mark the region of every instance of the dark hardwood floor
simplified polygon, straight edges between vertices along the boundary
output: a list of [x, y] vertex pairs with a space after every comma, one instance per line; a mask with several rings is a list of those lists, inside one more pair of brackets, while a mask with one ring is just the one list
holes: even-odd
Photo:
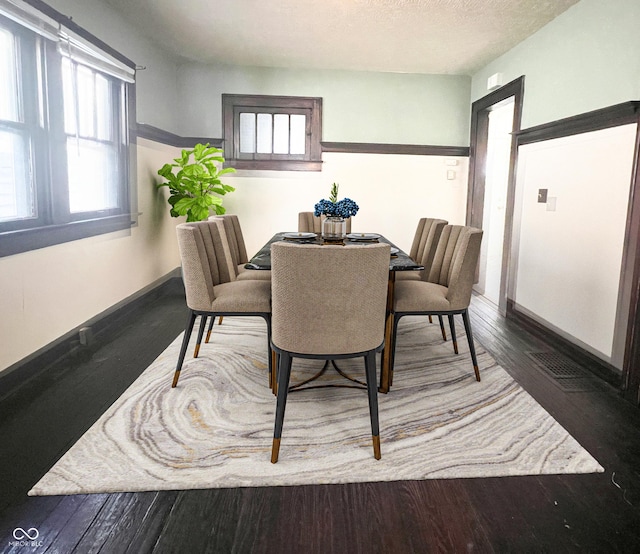
[[[640, 410], [622, 399], [618, 391], [596, 377], [589, 378], [590, 390], [568, 393], [534, 364], [526, 352], [549, 346], [516, 324], [499, 316], [491, 305], [479, 298], [473, 300], [472, 317], [476, 338], [518, 382], [605, 466], [604, 474], [414, 481], [317, 486], [84, 495], [60, 497], [26, 497], [28, 490], [181, 331], [187, 314], [182, 289], [177, 281], [153, 301], [120, 318], [113, 330], [84, 352], [65, 358], [13, 391], [0, 391], [0, 552], [200, 553], [252, 552], [287, 553], [536, 552], [640, 552]], [[38, 528], [40, 544], [34, 546], [12, 545], [14, 528]]]

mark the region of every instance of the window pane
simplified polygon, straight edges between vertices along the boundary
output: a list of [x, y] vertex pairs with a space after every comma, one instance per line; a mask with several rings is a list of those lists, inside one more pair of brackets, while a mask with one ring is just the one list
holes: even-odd
[[306, 136], [306, 115], [294, 114], [290, 116], [290, 139], [291, 143], [290, 154], [305, 154]]
[[81, 136], [88, 137], [96, 137], [95, 126], [95, 103], [96, 99], [95, 88], [95, 74], [87, 68], [82, 66], [76, 66], [77, 86], [78, 120], [79, 132]]
[[75, 99], [74, 88], [72, 78], [72, 66], [71, 61], [67, 58], [63, 56], [62, 61], [63, 98], [64, 109], [65, 133], [75, 135], [76, 133], [76, 124]]
[[8, 131], [0, 131], [0, 221], [23, 219], [35, 216], [34, 197], [29, 168], [30, 162], [29, 149], [25, 139], [19, 134]]
[[104, 140], [112, 140], [112, 135], [111, 118], [112, 110], [111, 95], [109, 90], [110, 86], [109, 80], [100, 74], [96, 74], [95, 87], [96, 85], [96, 100], [97, 122], [97, 138]]
[[271, 114], [257, 114], [257, 153], [272, 153], [272, 118]]
[[256, 141], [255, 132], [255, 113], [240, 113], [240, 153], [255, 153], [255, 139]]
[[8, 30], [0, 29], [0, 119], [12, 121], [21, 121], [19, 106], [19, 102], [16, 63], [16, 47], [13, 35]]
[[289, 154], [289, 115], [285, 114], [274, 114], [274, 131], [273, 136], [274, 143], [273, 152], [277, 154]]
[[103, 144], [88, 140], [68, 138], [67, 143], [70, 212], [74, 213], [109, 209], [118, 207], [117, 187], [118, 179], [118, 166], [116, 153], [112, 146]]

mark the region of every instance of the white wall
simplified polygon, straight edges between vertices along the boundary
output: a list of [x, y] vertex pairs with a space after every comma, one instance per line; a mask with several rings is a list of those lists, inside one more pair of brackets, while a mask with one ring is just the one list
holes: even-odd
[[129, 230], [107, 234], [11, 256], [0, 258], [0, 336], [2, 340], [0, 351], [0, 371], [29, 355], [121, 301], [163, 277], [180, 265], [174, 227], [176, 222], [170, 218], [163, 194], [156, 191], [153, 174], [169, 159], [177, 155], [176, 149], [141, 140], [138, 146], [138, 208], [141, 213], [138, 226]]
[[[456, 224], [464, 224], [467, 187], [468, 160], [464, 157], [450, 158], [439, 156], [423, 156], [363, 154], [323, 153], [324, 170], [318, 173], [282, 172], [240, 172], [236, 175], [226, 176], [224, 182], [236, 187], [236, 191], [224, 197], [224, 204], [228, 212], [238, 214], [250, 257], [277, 231], [297, 231], [298, 211], [312, 211], [316, 202], [329, 196], [331, 184], [336, 181], [340, 186], [339, 197], [350, 197], [361, 207], [351, 224], [354, 231], [381, 233], [405, 250], [409, 251], [418, 220], [422, 217], [438, 217]], [[447, 169], [456, 171], [456, 180], [447, 180]], [[452, 159], [458, 160], [458, 166], [446, 166], [445, 161]]]
[[[612, 359], [624, 240], [636, 131], [635, 124], [521, 146], [519, 150], [517, 180], [519, 215], [519, 225], [514, 242], [517, 267], [511, 294], [518, 308], [555, 329], [602, 358], [620, 367], [620, 359]], [[548, 189], [548, 197], [556, 200], [556, 211], [547, 211], [547, 204], [537, 202], [538, 189]]]

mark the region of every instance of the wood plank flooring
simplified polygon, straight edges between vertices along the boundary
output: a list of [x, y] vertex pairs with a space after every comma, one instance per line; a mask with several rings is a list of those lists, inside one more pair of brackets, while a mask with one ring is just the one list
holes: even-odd
[[[334, 485], [108, 494], [28, 498], [26, 492], [181, 331], [187, 314], [182, 289], [174, 285], [151, 304], [122, 319], [117, 329], [85, 354], [62, 361], [2, 398], [0, 406], [0, 552], [148, 553], [378, 553], [477, 552], [640, 552], [640, 410], [622, 399], [620, 392], [593, 376], [593, 391], [565, 392], [524, 353], [549, 347], [518, 325], [499, 316], [491, 304], [474, 297], [471, 313], [475, 336], [506, 370], [606, 468], [604, 474], [395, 482]], [[37, 546], [12, 545], [15, 528], [39, 529]]]

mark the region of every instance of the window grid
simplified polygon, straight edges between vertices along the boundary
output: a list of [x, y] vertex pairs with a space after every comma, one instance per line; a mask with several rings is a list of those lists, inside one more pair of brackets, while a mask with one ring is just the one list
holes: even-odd
[[0, 84], [0, 256], [7, 255], [124, 228], [130, 226], [128, 183], [128, 146], [127, 83], [70, 59], [57, 50], [55, 43], [0, 15]]
[[225, 156], [227, 164], [239, 169], [311, 170], [316, 171], [321, 170], [321, 99], [306, 97], [254, 96], [223, 94], [223, 117]]

